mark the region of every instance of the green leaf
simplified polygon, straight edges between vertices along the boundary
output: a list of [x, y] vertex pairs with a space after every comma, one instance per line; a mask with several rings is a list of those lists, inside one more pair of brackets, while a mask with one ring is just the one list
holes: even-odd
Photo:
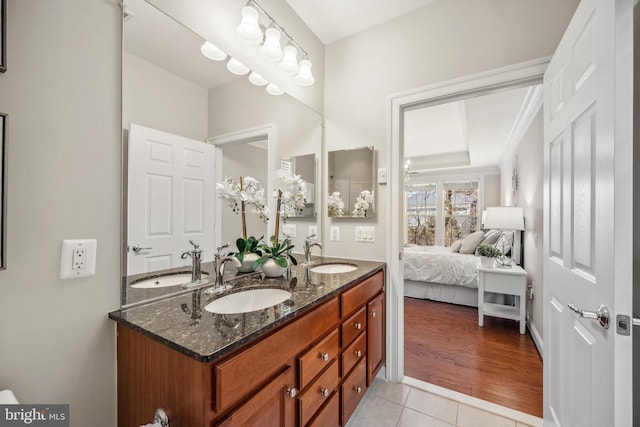
[[265, 262], [267, 262], [265, 261], [271, 257], [264, 255], [266, 256], [262, 256], [256, 260], [253, 264], [253, 268], [256, 269]]
[[286, 258], [281, 257], [277, 257], [275, 258], [274, 258], [278, 265], [279, 265], [284, 268], [286, 268], [288, 265]]
[[243, 239], [242, 238], [238, 238], [236, 241], [236, 245], [238, 249], [239, 252], [244, 252], [246, 247], [246, 241]]
[[296, 258], [292, 256], [289, 256], [289, 260], [290, 260], [292, 264], [297, 266], [298, 265], [297, 262]]
[[243, 262], [244, 254], [244, 252], [239, 252], [235, 254], [235, 257], [241, 262]]

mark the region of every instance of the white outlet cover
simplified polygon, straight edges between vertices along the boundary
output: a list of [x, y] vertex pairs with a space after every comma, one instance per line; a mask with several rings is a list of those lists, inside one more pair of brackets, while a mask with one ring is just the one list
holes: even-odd
[[317, 226], [313, 225], [310, 225], [308, 228], [308, 236], [316, 235], [315, 236], [317, 239], [318, 237], [317, 235], [318, 231]]
[[[60, 279], [78, 278], [95, 275], [95, 271], [97, 244], [97, 240], [93, 239], [77, 239], [73, 240], [64, 240], [62, 243], [61, 252]], [[85, 268], [73, 270], [73, 251], [78, 248], [85, 248], [87, 252], [85, 263]]]
[[340, 241], [340, 227], [338, 226], [331, 226], [330, 231], [330, 240], [333, 241]]

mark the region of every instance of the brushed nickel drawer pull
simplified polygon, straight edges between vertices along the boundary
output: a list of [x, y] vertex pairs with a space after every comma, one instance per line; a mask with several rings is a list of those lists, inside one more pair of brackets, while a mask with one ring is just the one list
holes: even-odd
[[360, 350], [357, 350], [356, 349], [355, 354], [359, 359], [362, 355], [362, 352]]
[[362, 324], [358, 322], [354, 324], [355, 329], [359, 329], [358, 330], [362, 329]]
[[353, 390], [357, 393], [359, 393], [357, 394], [361, 393], [362, 390], [360, 386], [354, 386]]
[[371, 317], [374, 318], [376, 317], [376, 313], [374, 310], [371, 314]]
[[322, 389], [321, 392], [322, 396], [327, 397], [329, 394], [329, 390], [326, 388]]
[[297, 394], [297, 389], [295, 388], [288, 388], [286, 392], [287, 393], [289, 397], [294, 398]]
[[320, 357], [322, 361], [328, 361], [329, 359], [329, 355], [328, 353], [324, 353], [323, 355], [322, 353]]

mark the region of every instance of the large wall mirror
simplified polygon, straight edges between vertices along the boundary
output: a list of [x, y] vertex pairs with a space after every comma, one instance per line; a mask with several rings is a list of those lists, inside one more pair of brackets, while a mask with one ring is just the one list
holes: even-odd
[[357, 218], [372, 218], [375, 214], [375, 151], [373, 147], [362, 147], [362, 148], [339, 150], [328, 152], [328, 216], [336, 218], [342, 217]]
[[[219, 199], [215, 186], [225, 175], [237, 180], [243, 175], [251, 175], [264, 185], [268, 202], [272, 204], [270, 176], [280, 165], [277, 159], [290, 158], [309, 153], [320, 157], [322, 116], [286, 94], [273, 96], [266, 93], [265, 88], [251, 84], [246, 76], [234, 75], [227, 70], [225, 61], [214, 61], [204, 56], [200, 48], [207, 40], [145, 0], [127, 0], [123, 27], [123, 170], [125, 221], [123, 225], [122, 286], [121, 305], [128, 306], [186, 291], [179, 284], [163, 287], [141, 287], [134, 283], [143, 278], [171, 272], [190, 272], [191, 260], [181, 258], [182, 253], [191, 249], [190, 239], [199, 244], [204, 264], [213, 260], [216, 246], [230, 241], [232, 251], [235, 239], [242, 236], [240, 218]], [[255, 138], [217, 146], [216, 141], [264, 127], [274, 129], [272, 137]], [[265, 224], [248, 214], [248, 227], [251, 235], [268, 237], [273, 224]], [[320, 223], [316, 216], [302, 219], [319, 228]], [[294, 243], [301, 249], [302, 241]]]
[[302, 212], [294, 214], [290, 219], [295, 220], [303, 218], [315, 217], [317, 208], [316, 197], [316, 154], [308, 154], [306, 155], [292, 156], [281, 159], [280, 163], [280, 167], [290, 171], [295, 175], [299, 175], [306, 183], [307, 190], [305, 196], [305, 206]]

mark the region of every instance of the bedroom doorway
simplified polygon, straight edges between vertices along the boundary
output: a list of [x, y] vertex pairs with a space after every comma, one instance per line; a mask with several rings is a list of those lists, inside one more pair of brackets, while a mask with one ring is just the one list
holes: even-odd
[[[430, 314], [437, 312], [449, 329], [448, 342], [456, 341], [453, 324], [460, 324], [467, 318], [466, 328], [481, 338], [490, 331], [509, 329], [517, 330], [517, 324], [506, 324], [485, 321], [485, 328], [478, 329], [477, 309], [440, 302], [409, 300], [405, 308], [404, 247], [415, 233], [423, 233], [425, 238], [447, 246], [457, 239], [476, 231], [481, 227], [481, 214], [485, 207], [517, 204], [517, 190], [507, 195], [501, 193], [500, 167], [510, 166], [519, 138], [528, 127], [527, 121], [537, 114], [541, 102], [539, 85], [546, 65], [546, 60], [540, 60], [461, 79], [421, 90], [392, 97], [391, 102], [390, 176], [397, 179], [390, 182], [388, 206], [402, 206], [402, 209], [390, 209], [391, 235], [399, 237], [391, 240], [388, 250], [391, 292], [389, 299], [389, 313], [396, 312], [398, 317], [390, 316], [389, 335], [397, 340], [397, 353], [389, 354], [387, 378], [400, 382], [404, 375], [417, 375], [411, 357], [420, 359], [420, 354], [431, 351], [429, 343], [409, 349], [404, 343], [417, 329], [404, 323], [405, 316], [410, 319], [426, 307]], [[419, 116], [431, 107], [435, 110], [449, 110], [454, 112], [462, 123], [460, 142], [448, 144], [450, 136], [438, 143], [428, 145], [446, 149], [440, 151], [416, 154], [415, 147], [409, 145], [416, 131], [413, 116]], [[435, 201], [425, 200], [425, 212], [411, 211], [411, 201], [406, 198], [405, 186], [432, 185], [440, 181], [440, 189], [436, 184]], [[488, 138], [488, 133], [479, 131], [476, 123], [491, 123], [492, 117], [511, 117], [511, 124], [503, 125], [501, 144], [482, 147], [482, 138]], [[444, 183], [478, 182], [477, 193], [456, 185], [448, 187], [461, 190], [448, 193], [449, 199], [443, 191]], [[462, 304], [449, 296], [451, 289], [446, 287], [435, 291], [434, 299]], [[508, 379], [504, 378], [492, 387], [507, 393], [517, 393], [518, 388], [513, 388]], [[481, 377], [487, 373], [476, 366], [466, 366], [470, 376]], [[451, 119], [436, 115], [425, 121], [433, 123], [450, 123]], [[494, 99], [493, 107], [482, 106], [482, 96]], [[523, 339], [517, 333], [511, 340], [516, 342], [516, 347], [522, 347]], [[457, 387], [444, 381], [440, 386], [452, 390]], [[519, 92], [521, 96], [508, 100], [509, 92]], [[440, 354], [440, 359], [447, 358], [456, 363], [453, 355]], [[409, 382], [415, 380], [436, 382], [431, 379], [407, 378]], [[470, 299], [477, 301], [477, 291], [471, 291]], [[472, 341], [471, 336], [464, 335], [459, 341]], [[477, 198], [474, 203], [465, 203], [468, 197]], [[469, 343], [466, 351], [476, 351]], [[494, 402], [508, 407], [505, 401]], [[517, 164], [513, 172], [517, 179]], [[442, 330], [438, 335], [447, 336]], [[392, 341], [388, 348], [395, 347]], [[418, 335], [427, 333], [421, 330]]]

